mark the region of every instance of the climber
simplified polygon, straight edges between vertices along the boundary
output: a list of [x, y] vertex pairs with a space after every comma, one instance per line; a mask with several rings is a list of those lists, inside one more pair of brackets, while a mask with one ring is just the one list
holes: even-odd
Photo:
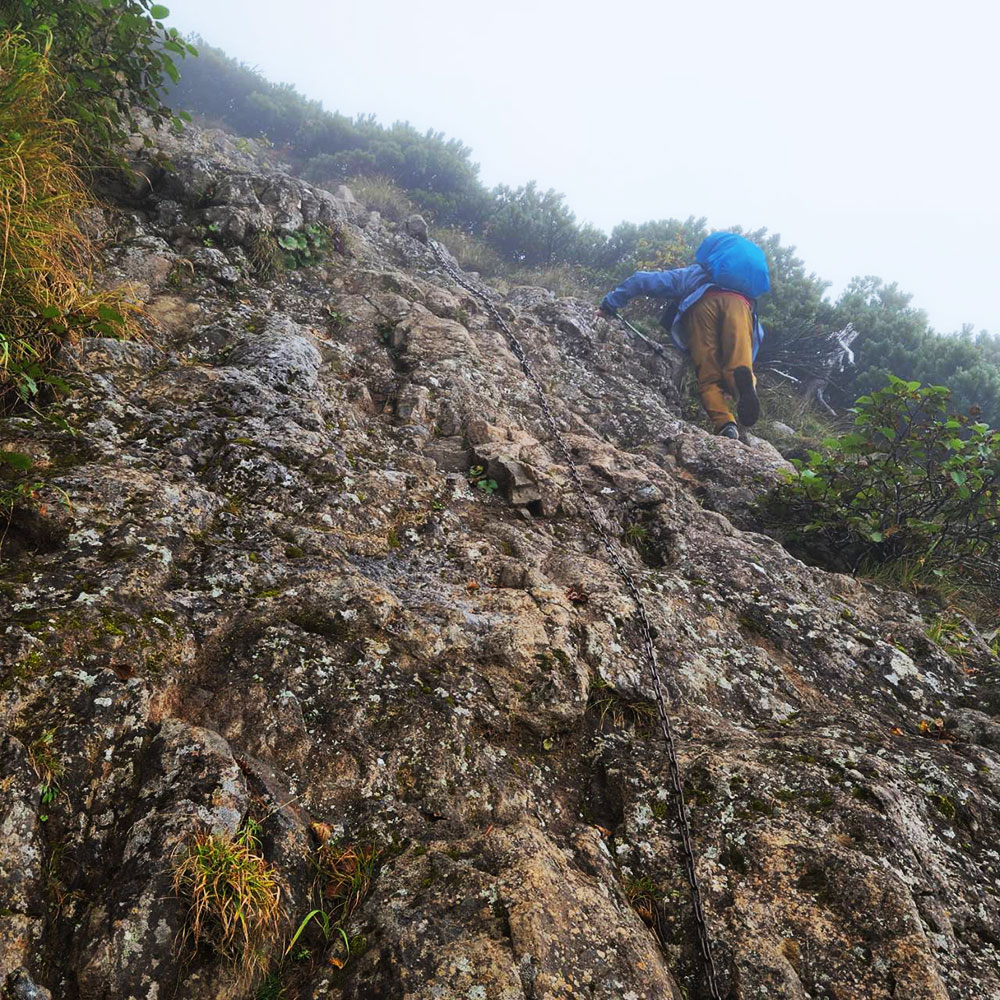
[[758, 247], [736, 234], [714, 233], [701, 243], [692, 266], [654, 272], [637, 272], [603, 298], [598, 314], [606, 318], [615, 316], [617, 310], [638, 294], [672, 301], [676, 307], [667, 325], [677, 346], [690, 354], [695, 368], [702, 405], [713, 422], [716, 433], [731, 438], [739, 438], [738, 426], [724, 392], [737, 400], [736, 411], [741, 425], [752, 426], [761, 414], [753, 366], [764, 333], [756, 314], [756, 297], [770, 289], [766, 260]]

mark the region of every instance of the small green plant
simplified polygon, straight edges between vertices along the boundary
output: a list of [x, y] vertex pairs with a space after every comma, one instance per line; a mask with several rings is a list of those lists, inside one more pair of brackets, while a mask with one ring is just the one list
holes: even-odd
[[250, 820], [234, 834], [198, 833], [174, 865], [173, 886], [176, 895], [187, 903], [189, 908], [182, 938], [194, 947], [204, 942], [210, 945], [248, 981], [265, 972], [270, 960], [270, 950], [279, 936], [283, 915], [280, 903], [280, 888], [274, 871], [260, 853], [259, 826]]
[[64, 490], [50, 483], [25, 474], [33, 465], [29, 456], [19, 453], [0, 451], [0, 550], [4, 539], [3, 532], [19, 509], [35, 511], [43, 517], [48, 513], [49, 505], [54, 503], [69, 508], [71, 504], [69, 496]]
[[346, 941], [346, 934], [341, 928], [336, 928], [329, 912], [323, 909], [318, 908], [310, 911], [300, 923], [293, 935], [284, 954], [298, 960], [305, 960], [311, 956], [309, 949], [301, 946], [296, 950], [296, 945], [303, 933], [313, 924], [317, 926], [322, 934], [324, 942], [328, 942], [335, 931], [339, 929]]
[[495, 479], [489, 478], [486, 468], [480, 465], [476, 465], [471, 467], [468, 474], [468, 482], [475, 488], [491, 496], [498, 488], [498, 484]]
[[282, 983], [281, 977], [277, 972], [273, 972], [266, 976], [256, 993], [255, 1000], [283, 1000], [286, 996], [286, 991]]
[[362, 936], [349, 937], [345, 926], [372, 887], [381, 851], [373, 845], [345, 844], [329, 839], [329, 826], [314, 823], [313, 828], [322, 841], [315, 858], [316, 874], [314, 889], [317, 905], [300, 921], [285, 950], [285, 956], [299, 961], [309, 959], [313, 954], [305, 939], [310, 929], [318, 933], [324, 946], [333, 940], [337, 945], [336, 954], [329, 957], [330, 964], [339, 969], [343, 968], [353, 954], [359, 954], [365, 950], [367, 940]]
[[39, 780], [39, 798], [42, 809], [39, 815], [40, 822], [48, 822], [48, 808], [57, 801], [59, 794], [58, 779], [64, 774], [64, 766], [61, 755], [55, 742], [57, 731], [55, 727], [43, 731], [28, 747], [29, 762]]
[[312, 266], [322, 261], [329, 251], [331, 238], [328, 229], [318, 224], [310, 224], [303, 229], [293, 233], [283, 234], [277, 238], [277, 245], [280, 250], [280, 259], [284, 266], [290, 269]]
[[0, 517], [8, 516], [19, 502], [27, 498], [33, 488], [23, 481], [10, 484], [4, 482], [4, 473], [16, 475], [30, 471], [33, 465], [31, 457], [24, 453], [9, 451], [0, 451]]
[[331, 306], [328, 306], [326, 310], [331, 331], [335, 333], [341, 332], [348, 324], [348, 317]]
[[636, 522], [632, 522], [627, 525], [624, 532], [624, 537], [626, 542], [634, 546], [640, 546], [648, 540], [649, 536], [649, 531], [645, 526]]
[[221, 231], [221, 227], [218, 223], [212, 222], [206, 228], [206, 232], [202, 241], [204, 246], [211, 248], [217, 245]]
[[195, 274], [194, 266], [192, 262], [186, 258], [180, 258], [174, 263], [167, 277], [167, 285], [173, 289], [179, 289], [191, 283]]
[[796, 461], [796, 472], [758, 505], [765, 521], [794, 553], [841, 571], [895, 574], [904, 585], [942, 587], [951, 579], [967, 593], [972, 590], [986, 597], [989, 614], [1000, 600], [1000, 432], [969, 416], [948, 414], [949, 389], [891, 377], [888, 386], [856, 400], [852, 432], [824, 440], [824, 451], [810, 451], [808, 461]]
[[[937, 616], [924, 631], [926, 636], [960, 665], [964, 667], [968, 659], [974, 655], [976, 649], [971, 629], [956, 612], [951, 612]], [[987, 647], [993, 655], [997, 655], [995, 637], [991, 646], [987, 639]]]

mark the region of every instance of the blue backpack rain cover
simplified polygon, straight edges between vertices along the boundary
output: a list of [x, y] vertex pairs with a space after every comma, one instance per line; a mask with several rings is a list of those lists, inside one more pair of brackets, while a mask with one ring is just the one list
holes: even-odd
[[766, 257], [759, 247], [742, 236], [727, 232], [717, 232], [707, 237], [700, 245], [696, 254], [696, 262], [704, 265], [711, 271], [713, 283], [738, 292], [754, 300], [771, 289]]

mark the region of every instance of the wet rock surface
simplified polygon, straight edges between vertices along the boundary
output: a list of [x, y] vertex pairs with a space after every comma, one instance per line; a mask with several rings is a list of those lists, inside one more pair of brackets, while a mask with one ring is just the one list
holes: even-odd
[[[648, 677], [631, 621], [634, 607], [596, 538], [530, 385], [479, 301], [447, 279], [414, 221], [398, 228], [365, 211], [345, 189], [326, 193], [250, 156], [224, 135], [197, 131], [160, 139], [175, 171], [157, 170], [110, 215], [104, 281], [131, 284], [149, 319], [144, 341], [86, 340], [65, 353], [74, 392], [48, 412], [4, 419], [2, 446], [26, 453], [69, 501], [15, 514], [0, 551], [0, 887], [0, 978], [7, 996], [80, 998], [257, 997], [261, 988], [207, 947], [183, 948], [186, 908], [171, 890], [171, 868], [195, 832], [236, 833], [251, 818], [281, 885], [282, 924], [267, 956], [290, 997], [541, 1000], [701, 997], [695, 939]], [[753, 528], [750, 501], [778, 477], [785, 460], [766, 442], [719, 439], [680, 419], [674, 367], [594, 317], [592, 305], [521, 287], [496, 300], [535, 364], [592, 502], [601, 508], [648, 600], [688, 789], [699, 871], [725, 989], [735, 998], [971, 1000], [1000, 996], [1000, 724], [994, 660], [972, 642], [958, 660], [928, 640], [923, 610], [908, 596], [805, 566]], [[373, 885], [344, 928], [352, 952], [310, 930], [297, 957], [280, 956], [311, 909], [317, 841], [310, 823], [325, 824], [335, 842], [378, 845]], [[274, 271], [274, 237], [324, 226], [315, 261]]]

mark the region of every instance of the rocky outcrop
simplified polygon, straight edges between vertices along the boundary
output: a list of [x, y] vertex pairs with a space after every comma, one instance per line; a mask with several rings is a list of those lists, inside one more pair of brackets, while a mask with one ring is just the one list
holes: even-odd
[[[666, 765], [627, 593], [596, 539], [529, 384], [482, 305], [444, 275], [415, 221], [399, 229], [366, 212], [344, 189], [333, 195], [250, 160], [226, 137], [196, 131], [160, 139], [173, 165], [108, 216], [106, 282], [131, 284], [150, 322], [143, 341], [84, 340], [65, 355], [75, 391], [46, 412], [5, 419], [2, 446], [25, 452], [66, 501], [17, 512], [2, 541], [0, 790], [0, 977], [9, 995], [81, 999], [289, 996], [458, 1000], [698, 997], [695, 935], [667, 793]], [[700, 870], [722, 978], [734, 998], [974, 1000], [1000, 995], [1000, 748], [995, 659], [973, 639], [950, 655], [928, 639], [921, 609], [910, 597], [803, 565], [754, 528], [749, 502], [779, 476], [784, 459], [766, 442], [716, 439], [680, 419], [674, 369], [593, 316], [592, 305], [519, 288], [505, 298], [484, 287], [526, 345], [591, 498], [604, 512], [648, 598], [689, 793]], [[282, 925], [264, 958], [275, 974], [262, 988], [205, 945], [184, 944], [188, 907], [171, 889], [171, 869], [197, 831], [233, 835], [251, 818], [281, 886]], [[310, 921], [287, 957], [286, 944], [317, 904], [316, 853], [322, 839], [374, 846], [379, 857], [370, 889], [336, 936]], [[314, 224], [307, 265], [273, 272], [275, 234], [307, 234]], [[498, 484], [494, 492], [469, 481], [473, 465]]]

